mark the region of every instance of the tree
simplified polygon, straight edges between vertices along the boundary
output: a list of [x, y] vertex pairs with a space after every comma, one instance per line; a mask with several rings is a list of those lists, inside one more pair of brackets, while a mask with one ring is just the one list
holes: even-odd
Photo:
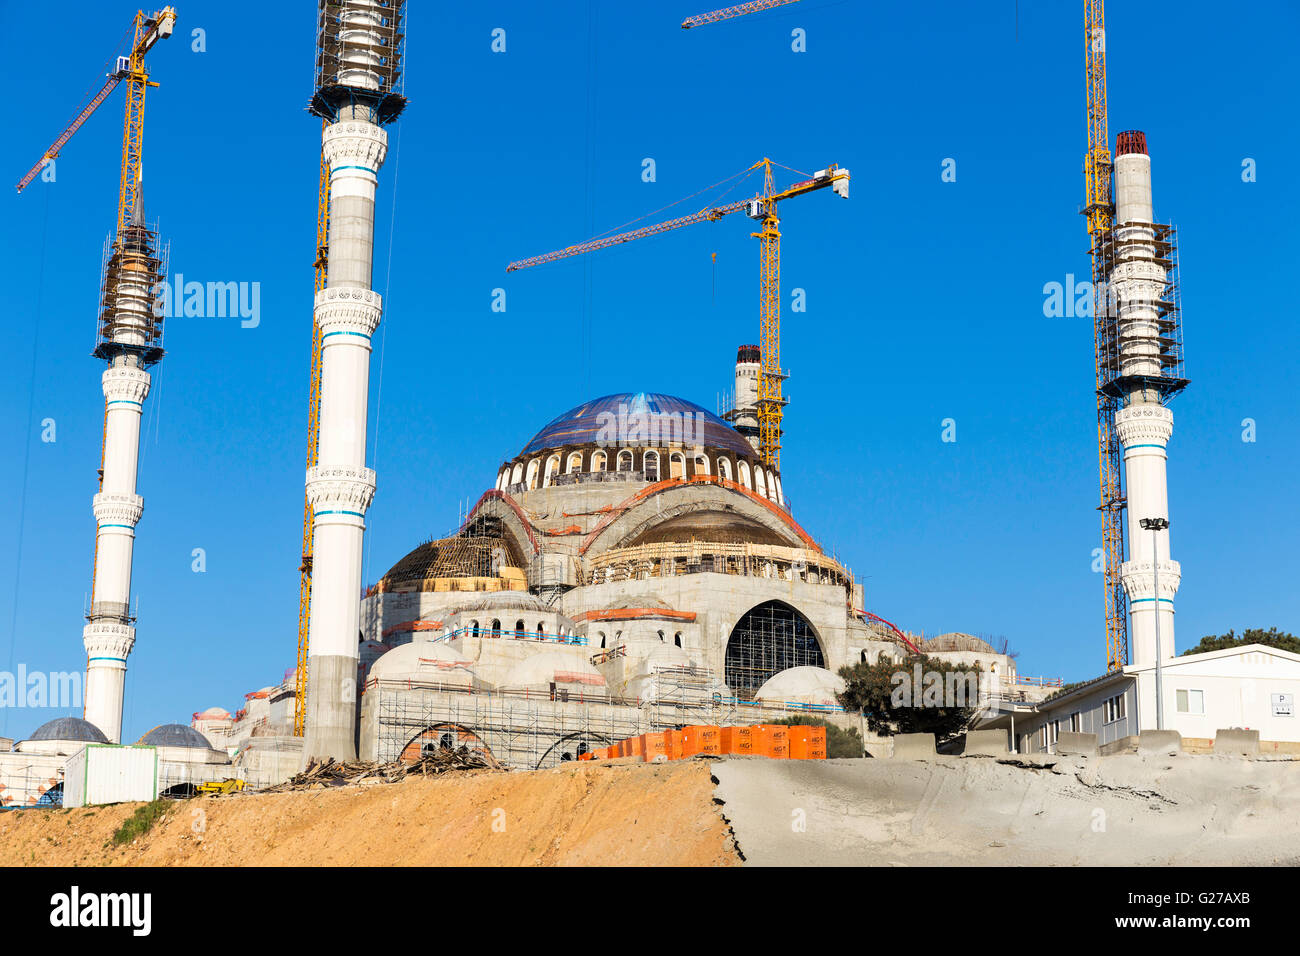
[[789, 726], [818, 726], [826, 728], [827, 758], [861, 758], [864, 753], [864, 745], [860, 734], [856, 728], [846, 730], [820, 718], [792, 717], [778, 720], [772, 723]]
[[1211, 651], [1220, 650], [1252, 644], [1259, 644], [1275, 647], [1295, 653], [1300, 653], [1300, 638], [1286, 632], [1281, 632], [1274, 626], [1267, 631], [1260, 629], [1246, 629], [1239, 638], [1231, 628], [1225, 635], [1203, 637], [1199, 644], [1184, 652], [1183, 656]]
[[862, 713], [872, 732], [884, 735], [903, 733], [934, 733], [939, 743], [963, 733], [978, 703], [979, 666], [953, 663], [925, 655], [911, 656], [900, 664], [881, 654], [875, 664], [859, 663], [840, 669], [839, 674], [846, 682], [846, 690], [837, 696], [841, 704], [849, 711]]

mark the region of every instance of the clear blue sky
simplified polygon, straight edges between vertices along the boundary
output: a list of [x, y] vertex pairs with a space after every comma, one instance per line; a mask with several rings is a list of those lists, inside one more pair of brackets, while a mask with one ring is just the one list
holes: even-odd
[[[783, 206], [783, 288], [805, 288], [808, 310], [785, 318], [782, 360], [792, 373], [783, 483], [799, 521], [865, 580], [868, 607], [907, 628], [1007, 636], [1025, 673], [1083, 679], [1104, 670], [1101, 577], [1090, 569], [1099, 538], [1090, 320], [1043, 317], [1043, 284], [1088, 275], [1081, 166], [1085, 140], [1081, 2], [1031, 0], [1013, 1], [891, 4], [818, 0], [686, 33], [677, 24], [711, 2], [415, 3], [409, 15], [407, 113], [393, 128], [379, 195], [375, 287], [388, 295], [372, 371], [371, 418], [379, 491], [368, 522], [368, 582], [426, 536], [444, 534], [539, 427], [585, 397], [645, 389], [678, 394], [710, 407], [729, 385], [736, 344], [758, 340], [758, 250], [743, 216], [508, 276], [505, 263], [580, 240], [676, 201], [767, 156], [807, 172], [835, 161], [853, 171], [850, 201], [821, 192]], [[151, 53], [144, 194], [186, 279], [261, 283], [261, 325], [245, 330], [236, 319], [172, 319], [145, 418], [135, 575], [140, 624], [128, 675], [125, 738], [216, 703], [229, 708], [294, 665], [319, 124], [302, 110], [311, 94], [315, 5], [297, 2], [255, 22], [229, 4], [182, 2], [176, 35]], [[1180, 651], [1207, 634], [1253, 626], [1298, 629], [1295, 480], [1300, 434], [1294, 391], [1297, 175], [1295, 4], [1273, 0], [1247, 5], [1129, 1], [1109, 4], [1111, 131], [1144, 128], [1153, 156], [1156, 215], [1180, 226], [1188, 390], [1176, 400], [1169, 478], [1174, 555], [1184, 565], [1177, 620]], [[84, 666], [80, 618], [90, 581], [102, 398], [92, 347], [101, 247], [115, 214], [123, 96], [120, 90], [63, 151], [55, 182], [3, 197], [8, 374], [0, 378], [3, 522], [0, 552], [0, 669], [67, 670]], [[42, 78], [7, 119], [3, 165], [15, 183], [72, 113], [136, 8], [119, 1], [77, 4], [61, 17], [55, 47], [19, 43], [10, 52], [12, 74]], [[23, 736], [55, 711], [0, 713], [0, 733]], [[206, 549], [206, 573], [191, 572], [192, 549]], [[506, 30], [506, 53], [491, 52], [491, 30]], [[39, 440], [44, 418], [57, 422], [57, 442]], [[1243, 418], [1256, 420], [1258, 441], [1241, 441]], [[507, 290], [507, 312], [490, 311], [496, 287]], [[957, 442], [941, 442], [943, 419], [956, 420]], [[807, 52], [791, 51], [793, 29], [806, 30]], [[1243, 159], [1257, 161], [1257, 182], [1242, 182]], [[956, 160], [957, 182], [940, 181], [945, 158]], [[205, 30], [206, 52], [191, 51], [193, 28]], [[644, 158], [655, 159], [657, 181], [642, 182]]]

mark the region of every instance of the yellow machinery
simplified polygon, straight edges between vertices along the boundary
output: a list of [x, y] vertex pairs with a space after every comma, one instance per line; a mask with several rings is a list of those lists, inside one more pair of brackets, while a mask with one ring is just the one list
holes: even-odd
[[195, 788], [198, 793], [229, 794], [241, 791], [245, 788], [246, 782], [241, 779], [228, 779], [218, 782], [207, 782], [199, 785]]
[[760, 453], [765, 463], [779, 471], [783, 412], [782, 384], [786, 376], [780, 365], [780, 235], [777, 208], [780, 201], [828, 187], [842, 197], [848, 197], [849, 171], [834, 164], [779, 192], [775, 187], [771, 160], [765, 158], [744, 171], [744, 175], [762, 168], [764, 175], [763, 191], [752, 198], [706, 208], [692, 214], [619, 234], [595, 238], [563, 249], [510, 263], [506, 271], [513, 271], [590, 252], [701, 222], [715, 221], [734, 212], [743, 211], [761, 224], [760, 231], [750, 234], [761, 241], [760, 262], [761, 373], [759, 379], [759, 407]]
[[1108, 670], [1116, 670], [1128, 664], [1127, 599], [1121, 580], [1121, 567], [1124, 560], [1125, 499], [1122, 484], [1121, 446], [1114, 425], [1119, 400], [1101, 391], [1107, 377], [1103, 360], [1115, 331], [1107, 310], [1106, 249], [1113, 224], [1112, 163], [1108, 134], [1104, 0], [1084, 0], [1088, 146], [1084, 167], [1086, 187], [1085, 213], [1090, 240], [1094, 310], [1100, 503], [1103, 530], [1104, 594]]
[[[295, 736], [303, 736], [305, 732], [306, 694], [307, 683], [312, 559], [314, 542], [313, 509], [305, 493], [304, 498], [298, 634], [294, 731]], [[321, 334], [313, 313], [309, 398], [307, 468], [315, 467], [318, 459], [321, 367]], [[320, 292], [326, 286], [329, 218], [329, 167], [322, 150], [319, 167], [315, 271], [315, 291]], [[322, 120], [322, 131], [327, 124]]]

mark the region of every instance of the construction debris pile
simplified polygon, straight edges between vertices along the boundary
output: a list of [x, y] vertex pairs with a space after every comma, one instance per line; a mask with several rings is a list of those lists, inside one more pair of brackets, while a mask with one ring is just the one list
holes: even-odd
[[311, 763], [307, 769], [284, 782], [260, 792], [282, 792], [321, 789], [351, 785], [366, 785], [398, 783], [411, 776], [428, 776], [454, 771], [477, 770], [504, 770], [502, 766], [488, 755], [464, 746], [457, 749], [442, 748], [426, 750], [418, 760], [383, 763], [368, 761], [337, 761], [332, 758]]

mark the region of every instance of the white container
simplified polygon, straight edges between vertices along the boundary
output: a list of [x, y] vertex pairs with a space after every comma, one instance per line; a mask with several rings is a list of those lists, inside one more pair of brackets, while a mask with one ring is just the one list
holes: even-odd
[[145, 746], [124, 746], [104, 744], [89, 744], [68, 759], [64, 771], [64, 807], [76, 807], [88, 805], [154, 800], [158, 794], [158, 761], [156, 748]]

